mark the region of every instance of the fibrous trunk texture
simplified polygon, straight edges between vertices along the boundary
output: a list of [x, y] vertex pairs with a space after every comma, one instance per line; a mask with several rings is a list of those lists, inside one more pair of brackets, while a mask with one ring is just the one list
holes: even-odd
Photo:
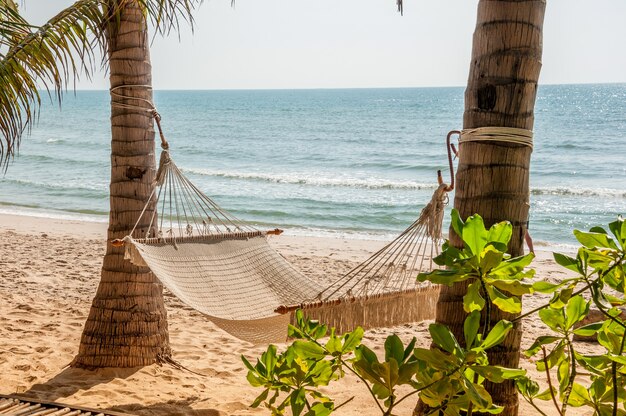
[[[464, 128], [492, 127], [511, 127], [532, 130], [534, 122], [534, 107], [541, 64], [543, 23], [546, 1], [542, 0], [523, 1], [507, 0], [480, 0], [478, 7], [477, 25], [474, 35], [469, 78], [465, 96]], [[460, 150], [454, 206], [464, 219], [476, 213], [482, 216], [487, 227], [505, 219], [513, 224], [513, 235], [508, 252], [514, 256], [523, 255], [523, 244], [529, 209], [529, 173], [531, 149], [523, 145], [499, 142], [468, 142], [461, 145]], [[437, 322], [449, 326], [459, 341], [463, 339], [463, 323], [466, 316], [463, 310], [462, 299], [466, 292], [466, 284], [458, 284], [452, 287], [442, 286], [437, 309]], [[521, 331], [521, 323], [517, 323], [502, 344], [492, 349], [489, 355], [490, 364], [517, 368], [519, 364]], [[500, 384], [486, 383], [495, 403], [506, 407], [502, 415], [513, 416], [518, 415], [518, 396], [513, 381]], [[512, 315], [500, 312], [495, 306], [491, 311], [491, 326], [501, 319], [511, 319]], [[456, 247], [462, 246], [462, 242], [451, 229], [449, 238]], [[416, 413], [421, 414], [422, 406], [418, 405]]]
[[[167, 317], [163, 301], [163, 288], [148, 268], [135, 266], [124, 259], [124, 248], [107, 244], [100, 283], [83, 332], [78, 354], [73, 361], [72, 366], [87, 368], [145, 366], [169, 358], [171, 354], [167, 325]], [[130, 233], [152, 191], [155, 174], [155, 159], [153, 119], [150, 112], [140, 109], [121, 107], [116, 104], [146, 107], [146, 102], [121, 98], [112, 94], [111, 114], [112, 136], [111, 159], [110, 212], [108, 240], [122, 238]], [[110, 79], [112, 88], [131, 85], [135, 86], [115, 90], [120, 94], [152, 101], [151, 80], [151, 68], [146, 20], [138, 4], [132, 1], [120, 11], [119, 19], [113, 18], [107, 32], [109, 47]], [[145, 231], [149, 225], [139, 223], [136, 234]], [[144, 215], [147, 222], [152, 215]]]

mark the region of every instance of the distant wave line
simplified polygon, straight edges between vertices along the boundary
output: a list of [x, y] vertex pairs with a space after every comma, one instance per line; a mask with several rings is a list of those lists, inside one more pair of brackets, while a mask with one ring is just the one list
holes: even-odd
[[190, 173], [205, 176], [230, 179], [289, 184], [328, 187], [343, 187], [373, 189], [402, 189], [423, 190], [434, 189], [438, 187], [435, 181], [431, 184], [408, 181], [397, 181], [375, 178], [370, 179], [350, 178], [315, 177], [316, 173], [305, 174], [301, 173], [297, 174], [272, 174], [256, 173], [213, 171], [202, 169], [182, 169], [186, 173]]
[[[59, 190], [63, 191], [67, 190], [83, 192], [89, 193], [92, 197], [104, 197], [108, 194], [106, 184], [98, 185], [88, 185], [83, 182], [79, 185], [76, 183], [65, 184], [61, 183], [49, 183], [39, 182], [21, 179], [3, 179], [2, 181], [15, 184], [15, 185], [27, 187], [32, 187], [42, 189]], [[88, 195], [82, 194], [80, 196], [86, 196]]]
[[589, 197], [593, 196], [600, 197], [626, 198], [626, 190], [613, 189], [609, 188], [577, 188], [555, 187], [540, 187], [531, 189], [531, 194], [537, 196], [544, 195], [567, 196], [580, 196]]

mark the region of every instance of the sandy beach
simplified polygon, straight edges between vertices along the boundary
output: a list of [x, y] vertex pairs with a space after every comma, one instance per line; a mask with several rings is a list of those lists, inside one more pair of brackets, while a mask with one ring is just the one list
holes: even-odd
[[[0, 394], [20, 394], [40, 399], [144, 415], [234, 415], [267, 414], [264, 409], [252, 409], [248, 406], [260, 392], [248, 385], [240, 354], [256, 359], [264, 349], [239, 340], [221, 331], [200, 314], [184, 305], [169, 293], [165, 294], [173, 359], [194, 372], [156, 365], [142, 368], [87, 371], [67, 367], [78, 349], [81, 332], [97, 287], [105, 242], [106, 224], [8, 215], [0, 215]], [[290, 236], [271, 237], [270, 243], [301, 271], [314, 277], [318, 274], [340, 274], [382, 246], [385, 242]], [[342, 415], [374, 415], [378, 412], [363, 385], [356, 378], [348, 377], [325, 390], [339, 403], [355, 396], [353, 401], [336, 413]], [[364, 342], [381, 352], [384, 338], [393, 331], [406, 341], [416, 335], [421, 346], [429, 345], [426, 322], [368, 331]], [[550, 252], [539, 252], [535, 264], [540, 275], [558, 280], [566, 275], [552, 262]], [[537, 318], [524, 321], [523, 347], [528, 347], [536, 336], [546, 331]], [[398, 414], [409, 414], [415, 402], [408, 400], [398, 409]], [[525, 302], [525, 309], [536, 306], [546, 299], [538, 296]], [[521, 367], [536, 375], [532, 361], [522, 358]], [[533, 409], [522, 402], [520, 415], [536, 414]], [[580, 344], [583, 349], [594, 348], [590, 345]], [[548, 415], [553, 410], [546, 404]]]

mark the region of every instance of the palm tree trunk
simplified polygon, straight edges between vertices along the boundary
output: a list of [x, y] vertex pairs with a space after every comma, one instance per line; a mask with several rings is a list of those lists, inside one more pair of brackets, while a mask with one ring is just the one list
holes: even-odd
[[[124, 259], [124, 249], [108, 244], [101, 275], [101, 280], [83, 332], [78, 354], [73, 361], [72, 366], [87, 368], [145, 366], [169, 358], [171, 354], [162, 286], [148, 268], [135, 266]], [[115, 104], [141, 105], [142, 101], [122, 99], [112, 94], [111, 116], [112, 134], [111, 158], [110, 215], [108, 231], [108, 241], [128, 235], [133, 227], [152, 191], [155, 174], [155, 159], [153, 119], [148, 111], [123, 107]], [[111, 88], [132, 84], [141, 86], [118, 90], [125, 95], [152, 101], [151, 80], [151, 68], [146, 19], [139, 5], [133, 1], [119, 12], [119, 20], [114, 18], [107, 29]], [[148, 224], [138, 224], [137, 232], [146, 232]]]
[[[546, 0], [480, 0], [478, 7], [477, 25], [474, 36], [469, 78], [465, 96], [464, 128], [492, 127], [511, 127], [533, 130], [534, 110], [542, 52], [542, 31]], [[505, 219], [513, 223], [513, 234], [508, 251], [514, 256], [523, 254], [523, 244], [529, 209], [529, 172], [531, 149], [523, 145], [499, 142], [467, 142], [461, 145], [457, 175], [457, 184], [454, 205], [463, 219], [478, 212], [488, 226]], [[459, 284], [452, 287], [442, 286], [437, 309], [436, 321], [449, 327], [459, 340], [463, 340], [463, 323], [466, 316], [463, 310], [462, 299], [466, 292], [466, 285]], [[517, 368], [519, 364], [521, 331], [521, 323], [517, 323], [503, 343], [489, 353], [490, 364]], [[500, 384], [486, 383], [495, 403], [506, 407], [502, 415], [516, 416], [518, 412], [518, 396], [513, 381]], [[511, 319], [512, 315], [503, 313], [492, 307], [491, 319], [492, 325], [500, 319]], [[449, 239], [457, 247], [462, 246], [462, 241], [451, 230]]]

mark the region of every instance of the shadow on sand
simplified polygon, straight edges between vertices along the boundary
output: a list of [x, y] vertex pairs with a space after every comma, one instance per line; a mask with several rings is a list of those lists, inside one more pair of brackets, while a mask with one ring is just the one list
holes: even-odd
[[122, 412], [131, 414], [144, 415], [165, 414], [169, 416], [226, 416], [226, 413], [213, 409], [192, 409], [191, 404], [199, 400], [195, 397], [192, 397], [187, 400], [171, 400], [166, 402], [158, 403], [147, 406], [139, 404], [133, 404], [113, 407], [107, 410]]
[[[32, 385], [30, 389], [20, 394], [21, 397], [50, 402], [64, 402], [63, 398], [71, 396], [82, 390], [82, 396], [90, 396], [89, 390], [96, 386], [110, 383], [119, 384], [111, 389], [118, 388], [117, 394], [123, 393], [124, 389], [120, 389], [121, 381], [130, 377], [142, 368], [107, 368], [94, 371], [68, 367], [48, 381]], [[101, 406], [95, 406], [104, 411], [110, 411], [141, 415], [150, 415], [159, 414], [177, 416], [222, 416], [227, 414], [215, 409], [194, 409], [190, 406], [202, 400], [197, 397], [190, 397], [183, 400], [173, 400], [147, 405], [138, 403], [107, 407]], [[102, 392], [95, 392], [92, 394], [102, 394]], [[82, 403], [75, 403], [78, 407]]]

